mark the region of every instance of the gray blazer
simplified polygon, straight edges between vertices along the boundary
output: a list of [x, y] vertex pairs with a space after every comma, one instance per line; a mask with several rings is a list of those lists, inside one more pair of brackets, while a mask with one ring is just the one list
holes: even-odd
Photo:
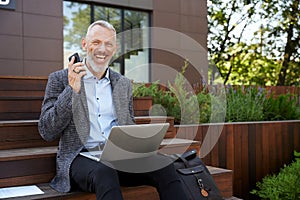
[[[59, 139], [59, 145], [56, 160], [56, 175], [51, 182], [51, 187], [60, 192], [67, 192], [71, 190], [70, 178], [69, 176], [70, 166], [72, 162], [82, 149], [87, 140], [89, 134], [90, 126], [86, 96], [83, 81], [81, 81], [81, 89], [79, 94], [74, 93], [68, 82], [68, 70], [64, 69], [50, 74], [48, 80], [38, 126], [40, 134], [46, 141], [51, 141]], [[113, 102], [117, 119], [117, 124], [119, 125], [134, 124], [133, 102], [131, 80], [110, 69], [110, 79], [112, 88]]]

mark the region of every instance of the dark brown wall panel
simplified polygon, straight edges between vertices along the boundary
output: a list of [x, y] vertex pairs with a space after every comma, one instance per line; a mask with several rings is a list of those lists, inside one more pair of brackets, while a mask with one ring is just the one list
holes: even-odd
[[47, 76], [50, 72], [62, 69], [63, 65], [63, 15], [62, 0], [25, 0], [16, 0], [16, 10], [1, 10], [0, 13], [1, 24], [0, 37], [0, 75], [37, 76]]

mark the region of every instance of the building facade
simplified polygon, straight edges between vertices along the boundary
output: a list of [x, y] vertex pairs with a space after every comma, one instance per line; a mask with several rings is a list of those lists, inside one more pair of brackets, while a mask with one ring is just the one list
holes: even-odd
[[206, 0], [100, 0], [82, 1], [70, 0], [66, 1], [60, 0], [7, 0], [0, 2], [0, 75], [17, 76], [47, 76], [52, 72], [66, 67], [67, 57], [80, 48], [79, 40], [89, 23], [98, 19], [106, 19], [115, 25], [118, 32], [120, 50], [111, 66], [116, 70], [138, 82], [147, 82], [159, 80], [163, 83], [174, 79], [174, 74], [178, 73], [186, 60], [190, 63], [185, 73], [185, 77], [193, 84], [197, 84], [207, 78], [207, 4]]

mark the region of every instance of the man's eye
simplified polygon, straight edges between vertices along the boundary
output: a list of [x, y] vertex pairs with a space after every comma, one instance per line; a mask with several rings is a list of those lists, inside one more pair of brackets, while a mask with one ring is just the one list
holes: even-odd
[[106, 43], [107, 48], [108, 47], [112, 47], [114, 45], [111, 43]]

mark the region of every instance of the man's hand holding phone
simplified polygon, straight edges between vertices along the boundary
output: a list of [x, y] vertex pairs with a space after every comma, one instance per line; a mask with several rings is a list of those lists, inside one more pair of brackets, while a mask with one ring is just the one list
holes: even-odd
[[81, 84], [81, 79], [85, 74], [86, 76], [86, 70], [84, 67], [84, 65], [80, 60], [78, 53], [76, 53], [69, 57], [68, 70], [68, 78], [69, 84], [75, 93], [79, 93], [80, 92]]

